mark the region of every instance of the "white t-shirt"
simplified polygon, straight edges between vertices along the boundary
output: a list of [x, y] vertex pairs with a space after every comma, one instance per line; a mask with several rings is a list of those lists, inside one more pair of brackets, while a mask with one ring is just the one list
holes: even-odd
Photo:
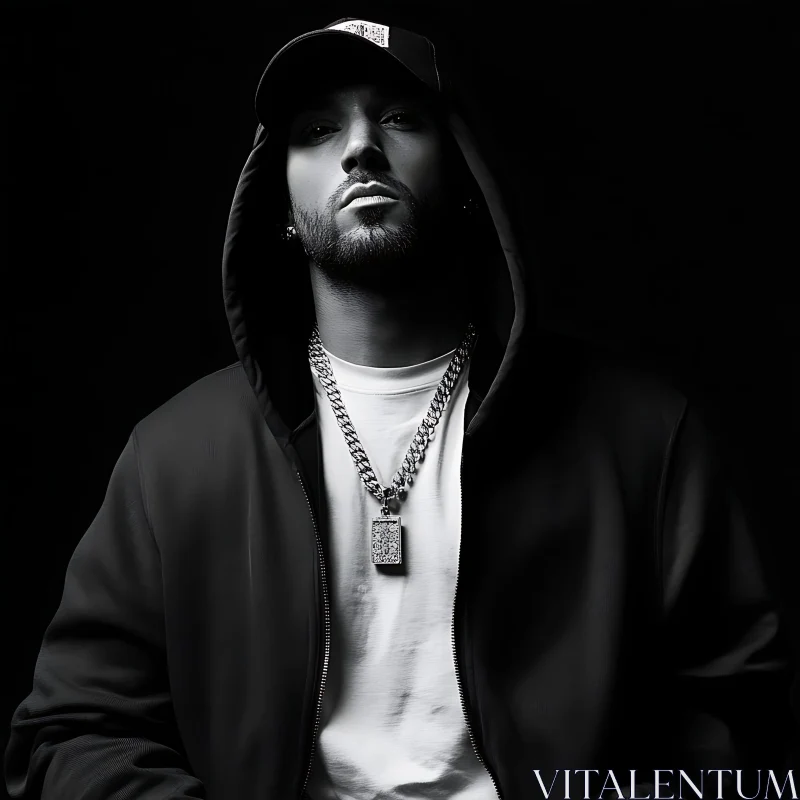
[[[322, 447], [323, 481], [328, 514], [329, 552], [327, 562], [331, 612], [330, 658], [319, 733], [307, 793], [312, 800], [400, 800], [447, 797], [456, 800], [492, 800], [497, 797], [488, 773], [473, 751], [463, 714], [454, 667], [451, 630], [461, 526], [460, 466], [469, 362], [464, 367], [407, 496], [392, 512], [401, 514], [403, 574], [393, 574], [370, 562], [369, 520], [380, 513], [380, 502], [364, 488], [325, 392], [313, 370]], [[375, 368], [351, 364], [328, 353], [343, 402], [380, 483], [389, 485], [426, 411], [454, 351], [430, 361], [400, 368]]]

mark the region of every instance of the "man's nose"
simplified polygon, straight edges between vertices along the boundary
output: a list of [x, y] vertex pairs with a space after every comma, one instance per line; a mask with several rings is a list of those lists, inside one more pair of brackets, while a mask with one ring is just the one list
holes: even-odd
[[367, 119], [362, 119], [351, 124], [346, 145], [341, 160], [342, 169], [348, 174], [357, 169], [377, 171], [385, 171], [388, 167], [388, 161], [381, 145], [379, 128]]

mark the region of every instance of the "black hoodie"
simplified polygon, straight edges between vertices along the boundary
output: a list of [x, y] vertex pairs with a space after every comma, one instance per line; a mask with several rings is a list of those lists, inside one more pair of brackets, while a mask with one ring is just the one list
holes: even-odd
[[[454, 657], [472, 741], [504, 799], [540, 797], [534, 769], [549, 783], [555, 769], [631, 770], [684, 769], [783, 767], [789, 675], [779, 636], [779, 619], [758, 564], [751, 527], [703, 426], [683, 396], [653, 375], [626, 366], [581, 344], [537, 328], [530, 277], [489, 146], [453, 93], [449, 127], [482, 193], [496, 231], [497, 257], [478, 287], [488, 298], [469, 375], [462, 467], [462, 546], [453, 619]], [[105, 500], [70, 561], [60, 606], [44, 637], [31, 693], [16, 710], [4, 765], [11, 797], [281, 800], [301, 796], [311, 760], [330, 634], [325, 576], [326, 528], [319, 497], [319, 444], [306, 346], [314, 314], [306, 268], [291, 259], [275, 228], [284, 214], [283, 150], [260, 125], [233, 200], [224, 253], [224, 300], [239, 361], [194, 383], [136, 424], [112, 474]]]

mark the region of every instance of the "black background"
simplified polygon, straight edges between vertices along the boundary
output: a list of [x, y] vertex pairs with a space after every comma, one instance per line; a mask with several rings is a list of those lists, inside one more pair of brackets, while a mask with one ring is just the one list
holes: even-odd
[[11, 3], [2, 10], [4, 239], [2, 255], [3, 439], [2, 531], [3, 637], [0, 747], [5, 745], [10, 714], [28, 692], [40, 639], [59, 602], [68, 557], [101, 504], [111, 470], [135, 422], [192, 381], [235, 360], [221, 297], [221, 254], [229, 206], [256, 128], [252, 102], [258, 80], [273, 51], [294, 35], [346, 15], [388, 21], [450, 36], [472, 51], [476, 108], [496, 125], [530, 238], [543, 325], [639, 355], [677, 381], [704, 410], [764, 524], [763, 541], [791, 616], [795, 606], [793, 561], [797, 564], [798, 318], [796, 231], [796, 84], [789, 66], [799, 47], [785, 7], [761, 2], [705, 4], [561, 2], [539, 10], [512, 5], [311, 3], [155, 7], [137, 4]]

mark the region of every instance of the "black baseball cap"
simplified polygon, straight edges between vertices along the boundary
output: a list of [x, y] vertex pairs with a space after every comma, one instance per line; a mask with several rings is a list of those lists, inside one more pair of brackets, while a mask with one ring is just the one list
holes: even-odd
[[337, 65], [348, 63], [371, 64], [370, 59], [378, 59], [401, 79], [416, 81], [434, 93], [441, 93], [444, 89], [433, 43], [426, 37], [402, 28], [356, 18], [342, 18], [322, 28], [305, 33], [288, 42], [270, 61], [261, 78], [256, 92], [255, 109], [259, 120], [267, 129], [289, 100], [304, 90], [307, 84], [314, 85], [316, 77], [324, 77]]

